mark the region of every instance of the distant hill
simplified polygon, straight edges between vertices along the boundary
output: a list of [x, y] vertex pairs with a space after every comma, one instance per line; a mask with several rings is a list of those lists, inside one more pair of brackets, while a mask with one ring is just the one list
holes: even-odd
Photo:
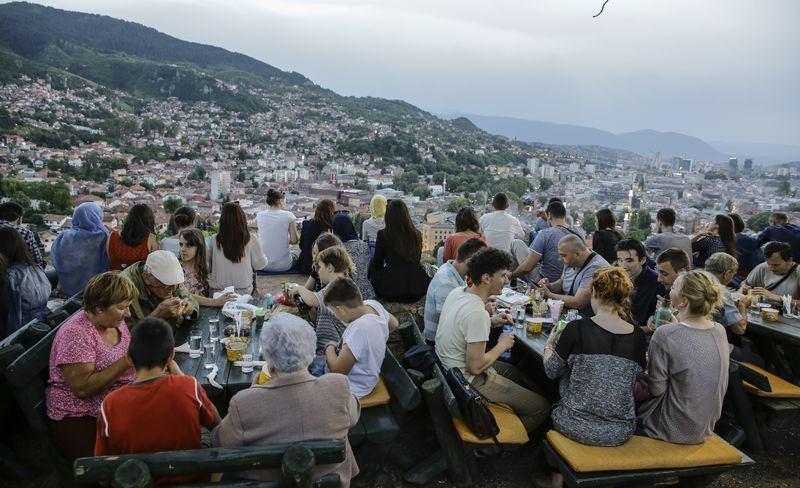
[[299, 73], [286, 72], [250, 57], [212, 46], [180, 40], [139, 24], [100, 15], [66, 11], [25, 2], [14, 2], [0, 5], [0, 44], [22, 56], [29, 58], [47, 56], [47, 51], [53, 47], [69, 43], [91, 49], [101, 53], [123, 53], [157, 62], [192, 63], [200, 67], [219, 70], [234, 69], [298, 84], [310, 83], [308, 79]]
[[672, 132], [662, 132], [651, 130], [643, 130], [618, 134], [590, 127], [505, 117], [488, 116], [469, 114], [454, 114], [453, 117], [457, 116], [466, 117], [479, 127], [488, 132], [528, 142], [563, 145], [594, 145], [628, 150], [643, 155], [659, 152], [664, 156], [684, 156], [696, 159], [718, 161], [725, 161], [729, 155], [719, 151], [699, 138]]

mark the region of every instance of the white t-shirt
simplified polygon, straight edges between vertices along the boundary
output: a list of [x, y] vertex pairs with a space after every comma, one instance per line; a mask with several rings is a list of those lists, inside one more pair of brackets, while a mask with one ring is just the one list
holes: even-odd
[[262, 250], [269, 262], [266, 270], [279, 272], [289, 270], [293, 263], [292, 257], [289, 252], [289, 226], [291, 222], [295, 221], [295, 217], [293, 213], [287, 210], [269, 209], [257, 213], [256, 220], [258, 228], [258, 236], [262, 246]]
[[478, 342], [488, 342], [491, 324], [489, 315], [481, 298], [474, 294], [468, 293], [466, 287], [458, 287], [451, 291], [444, 303], [436, 333], [435, 350], [445, 368], [457, 367], [461, 369], [466, 379], [471, 382], [474, 376], [467, 372], [466, 365], [468, 344]]
[[160, 246], [161, 250], [166, 250], [171, 252], [180, 258], [180, 246], [179, 239], [172, 237], [167, 237], [161, 241]]
[[347, 345], [355, 358], [356, 362], [348, 374], [351, 393], [359, 399], [371, 393], [377, 383], [385, 353], [389, 332], [389, 314], [381, 304], [373, 300], [365, 300], [364, 304], [373, 308], [380, 315], [366, 314], [350, 323], [345, 329], [342, 335], [343, 344]]
[[522, 239], [525, 235], [524, 231], [518, 219], [502, 210], [497, 210], [480, 217], [480, 228], [481, 232], [486, 238], [489, 246], [509, 252], [511, 246], [511, 242], [516, 238]]

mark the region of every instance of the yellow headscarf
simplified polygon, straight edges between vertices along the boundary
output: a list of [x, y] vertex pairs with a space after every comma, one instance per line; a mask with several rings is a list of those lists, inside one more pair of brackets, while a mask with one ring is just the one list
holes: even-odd
[[388, 203], [386, 197], [382, 195], [378, 194], [371, 199], [370, 206], [371, 215], [376, 218], [380, 218], [384, 217]]

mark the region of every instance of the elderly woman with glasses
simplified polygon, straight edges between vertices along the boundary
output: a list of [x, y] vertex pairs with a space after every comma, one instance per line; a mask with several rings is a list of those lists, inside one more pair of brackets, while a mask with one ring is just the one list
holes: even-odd
[[153, 317], [162, 319], [174, 326], [180, 326], [184, 321], [196, 319], [199, 308], [197, 300], [189, 293], [184, 284], [185, 279], [183, 269], [175, 254], [169, 251], [158, 250], [149, 254], [146, 260], [135, 263], [128, 267], [121, 273], [133, 282], [138, 291], [138, 299], [131, 302], [130, 309], [130, 315], [127, 319], [129, 326], [133, 326], [140, 320], [146, 317]]
[[[287, 313], [278, 313], [262, 328], [261, 339], [262, 352], [272, 380], [237, 393], [230, 401], [228, 413], [212, 434], [213, 446], [246, 446], [276, 443], [290, 443], [309, 440], [332, 439], [345, 439], [346, 453], [343, 463], [315, 466], [314, 479], [331, 473], [339, 474], [343, 487], [349, 487], [351, 479], [359, 473], [347, 436], [349, 429], [357, 423], [359, 416], [359, 403], [350, 391], [349, 383], [345, 375], [331, 373], [316, 378], [308, 372], [308, 367], [314, 357], [316, 338], [313, 328], [303, 319]], [[280, 470], [261, 470], [238, 473], [240, 478], [270, 482], [280, 479]]]

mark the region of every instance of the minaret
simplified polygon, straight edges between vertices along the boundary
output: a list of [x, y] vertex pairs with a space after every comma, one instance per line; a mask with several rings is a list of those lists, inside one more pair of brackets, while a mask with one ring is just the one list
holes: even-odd
[[442, 185], [443, 189], [443, 195], [446, 195], [446, 173], [444, 177], [443, 176], [443, 181]]

